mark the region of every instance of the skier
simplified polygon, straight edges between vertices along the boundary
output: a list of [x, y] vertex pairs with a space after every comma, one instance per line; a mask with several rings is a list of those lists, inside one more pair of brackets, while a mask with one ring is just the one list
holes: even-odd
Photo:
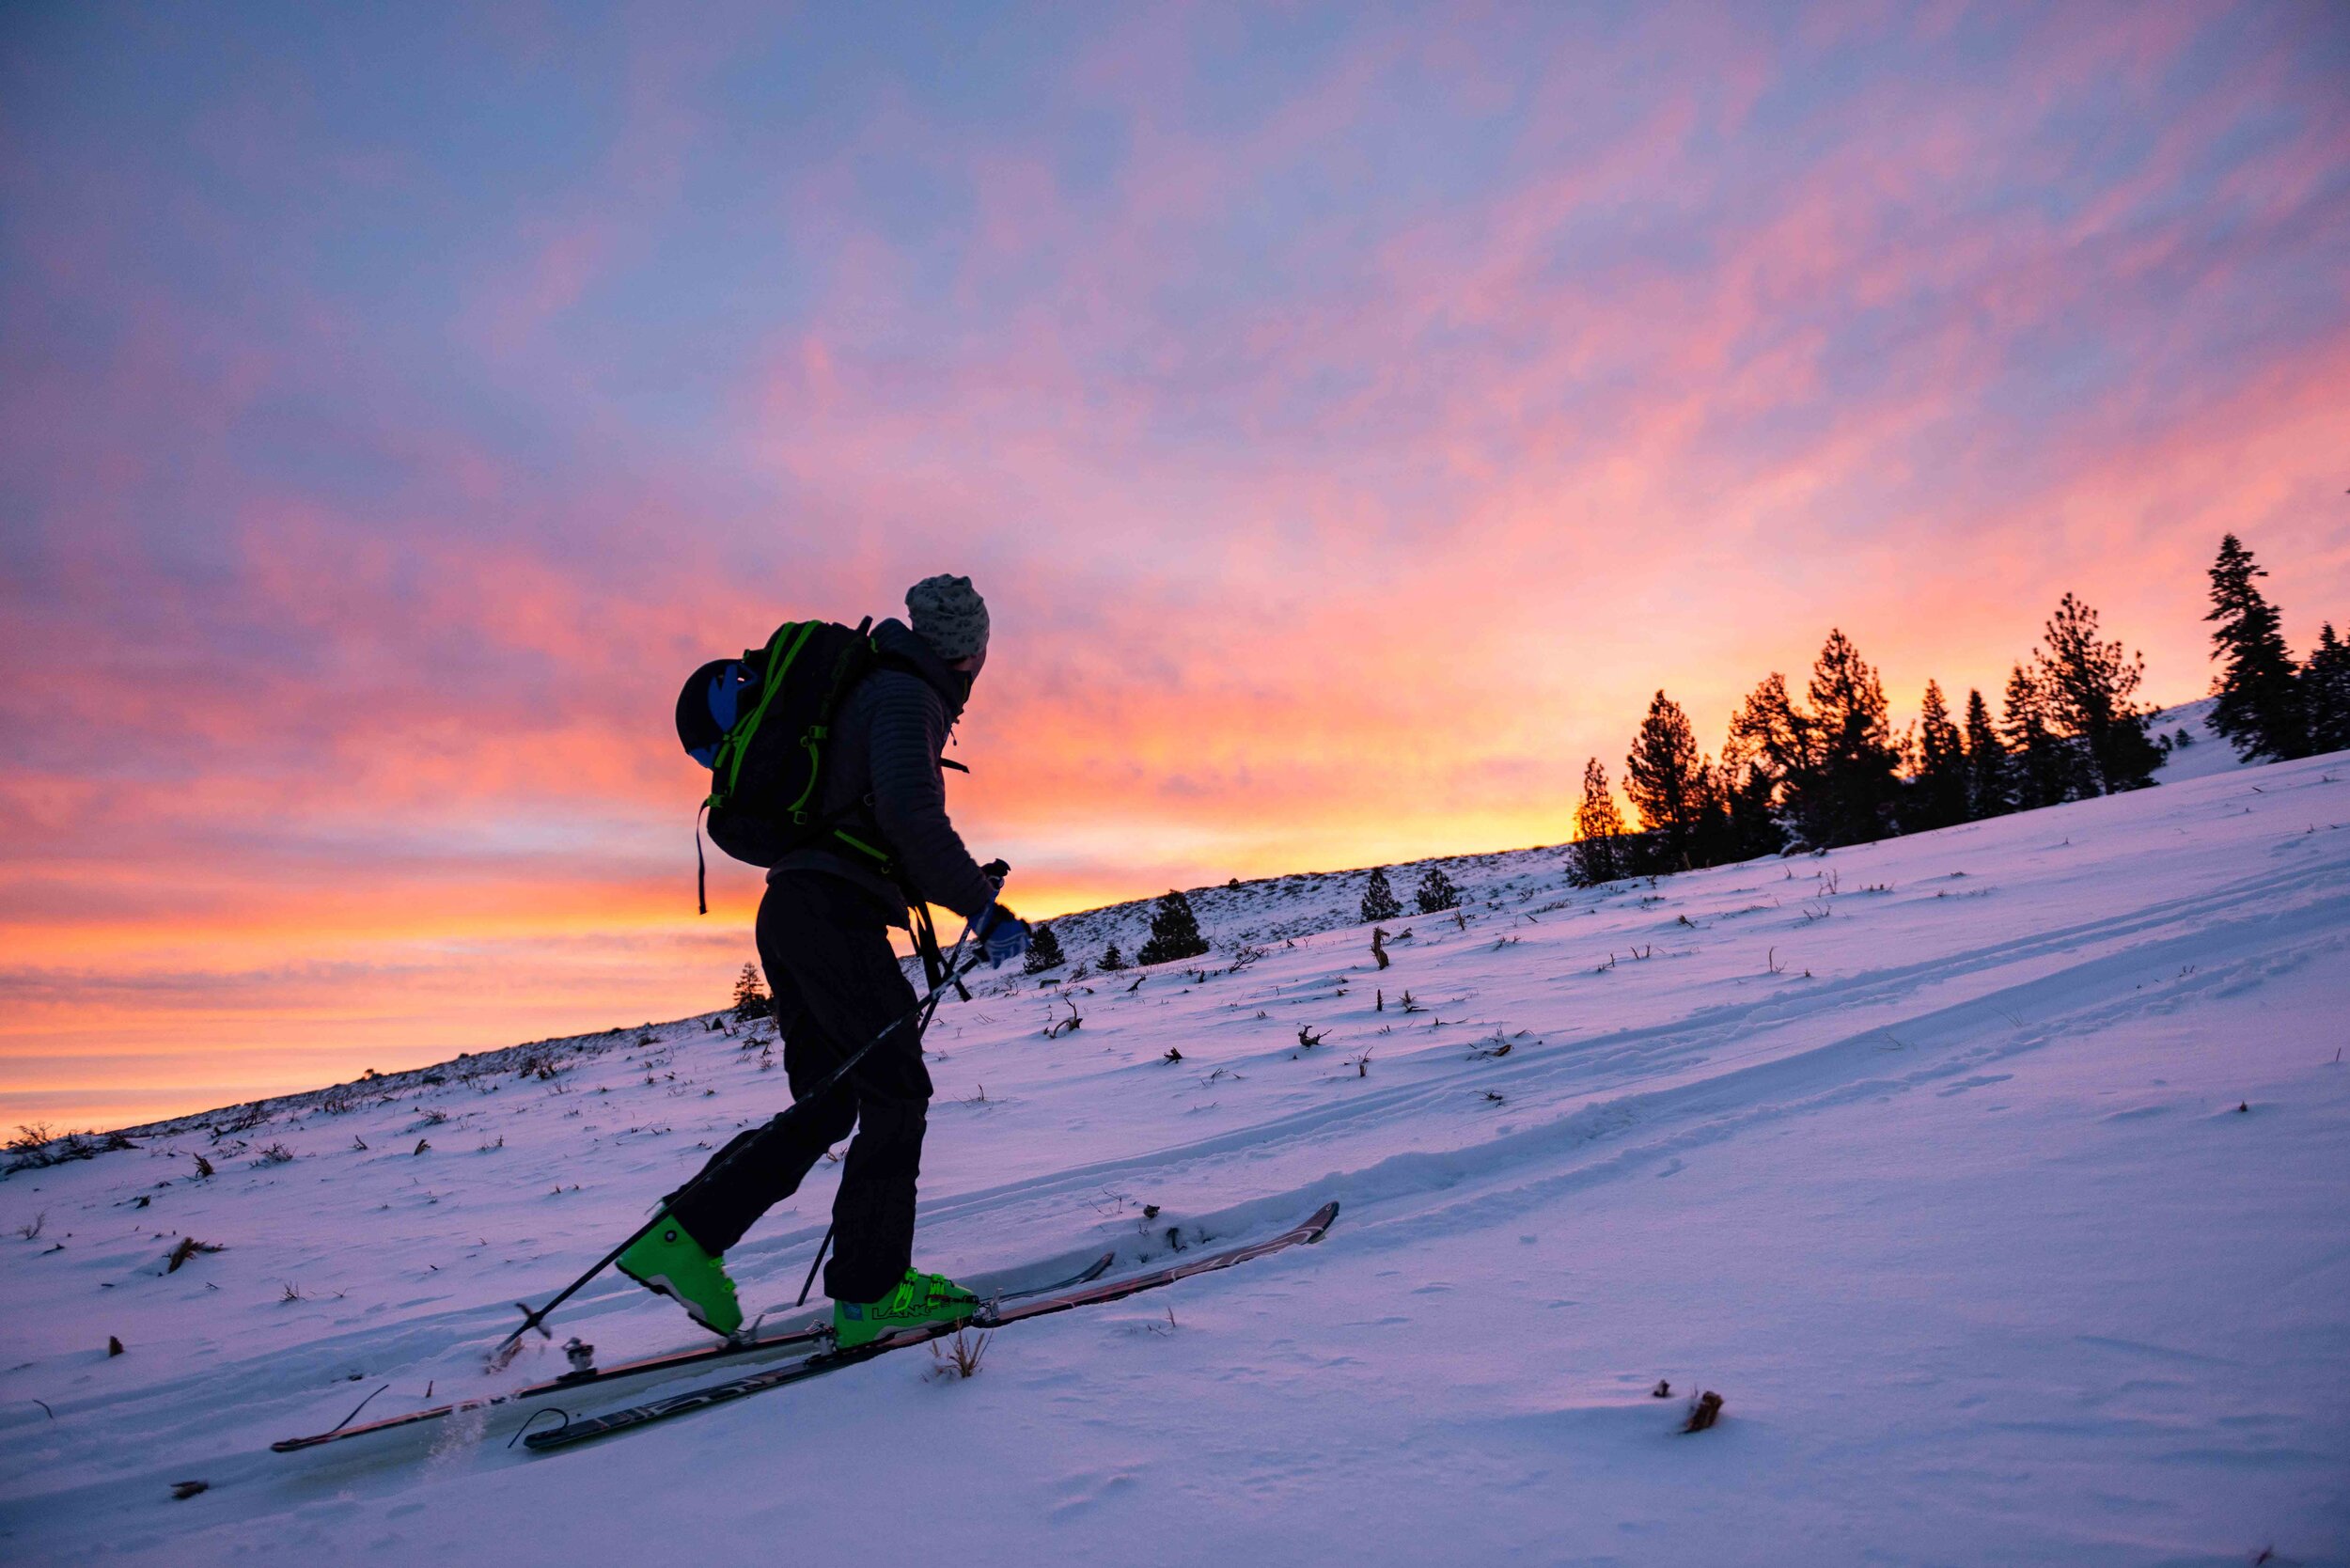
[[[1028, 947], [1028, 926], [995, 901], [995, 886], [966, 849], [945, 810], [941, 752], [988, 654], [989, 613], [967, 577], [938, 574], [915, 585], [905, 595], [911, 624], [885, 619], [871, 634], [882, 662], [847, 694], [832, 729], [822, 782], [821, 815], [853, 826], [785, 855], [769, 872], [756, 924], [756, 945], [771, 991], [795, 1109], [739, 1136], [713, 1156], [695, 1180], [667, 1196], [652, 1228], [616, 1260], [626, 1275], [678, 1302], [704, 1327], [732, 1337], [744, 1317], [721, 1257], [770, 1206], [792, 1195], [815, 1162], [854, 1127], [833, 1211], [837, 1247], [823, 1273], [838, 1345], [849, 1349], [902, 1327], [971, 1316], [978, 1297], [944, 1277], [911, 1267], [916, 1182], [932, 1082], [921, 1059], [916, 997], [891, 949], [888, 927], [907, 927], [911, 899], [943, 906], [977, 923], [971, 934], [993, 965], [1016, 958]], [[890, 1031], [839, 1086], [813, 1104], [798, 1104], [859, 1047]]]

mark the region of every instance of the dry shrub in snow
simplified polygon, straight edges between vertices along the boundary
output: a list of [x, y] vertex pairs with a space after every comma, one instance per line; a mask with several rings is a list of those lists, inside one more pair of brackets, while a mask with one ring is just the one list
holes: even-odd
[[935, 1364], [932, 1375], [943, 1377], [952, 1373], [958, 1380], [971, 1378], [979, 1371], [985, 1351], [993, 1335], [984, 1331], [974, 1334], [966, 1328], [959, 1328], [951, 1341], [932, 1341], [930, 1347]]
[[216, 1253], [224, 1249], [222, 1245], [200, 1242], [192, 1236], [183, 1235], [168, 1256], [166, 1273], [176, 1272], [195, 1256], [201, 1253]]

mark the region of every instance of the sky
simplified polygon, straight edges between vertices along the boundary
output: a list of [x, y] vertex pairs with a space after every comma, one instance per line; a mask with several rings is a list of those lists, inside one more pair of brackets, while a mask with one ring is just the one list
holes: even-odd
[[2066, 590], [2146, 656], [2150, 698], [2189, 699], [2210, 681], [2203, 573], [2225, 530], [2256, 551], [2297, 649], [2350, 599], [2350, 9], [2335, 4], [1082, 8], [0, 6], [0, 1121], [102, 1126], [719, 1004], [745, 957], [760, 873], [716, 857], [710, 916], [694, 914], [692, 824], [704, 782], [670, 728], [683, 674], [797, 618], [902, 615], [905, 586], [937, 571], [971, 574], [993, 612], [992, 657], [956, 739], [950, 808], [976, 851], [1013, 863], [1007, 902], [1036, 916], [1214, 880], [1564, 840], [1586, 756], [1617, 771], [1652, 691], [1669, 691], [1715, 749], [1738, 698], [1773, 669], [1800, 675], [1834, 626], [1880, 666], [1904, 723], [1928, 679], [1993, 694]]

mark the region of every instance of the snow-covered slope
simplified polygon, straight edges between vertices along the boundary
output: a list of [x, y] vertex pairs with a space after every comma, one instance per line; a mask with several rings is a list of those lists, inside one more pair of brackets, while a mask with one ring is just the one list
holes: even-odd
[[2210, 728], [2209, 720], [2217, 698], [2204, 698], [2154, 712], [2150, 728], [2153, 733], [2170, 744], [2170, 748], [2155, 777], [2160, 784], [2177, 783], [2239, 770], [2244, 765], [2228, 741]]
[[[259, 1108], [255, 1125], [177, 1123], [120, 1151], [0, 1181], [0, 1557], [25, 1562], [750, 1560], [1204, 1561], [2215, 1562], [2350, 1560], [2350, 756], [2246, 770], [1853, 850], [1578, 892], [1552, 850], [1449, 863], [1473, 901], [1458, 917], [1410, 915], [1382, 973], [1350, 916], [1359, 879], [1294, 879], [1200, 899], [1212, 959], [1070, 984], [1000, 980], [939, 1014], [919, 1253], [926, 1266], [1018, 1283], [1114, 1245], [1122, 1269], [1203, 1241], [1265, 1233], [1333, 1196], [1347, 1208], [1324, 1244], [1123, 1303], [1004, 1330], [974, 1380], [938, 1381], [916, 1352], [581, 1450], [539, 1457], [508, 1444], [519, 1414], [282, 1457], [269, 1440], [330, 1426], [376, 1388], [369, 1418], [560, 1371], [548, 1346], [491, 1379], [479, 1352], [720, 1141], [785, 1098], [761, 1039], [686, 1023], [537, 1046]], [[733, 1255], [749, 1301], [790, 1310], [834, 1190], [827, 1165]], [[609, 1359], [693, 1339], [671, 1307], [605, 1280], [561, 1319]], [[1677, 1435], [1684, 1396], [1711, 1388], [1727, 1402], [1713, 1432]], [[223, 1247], [164, 1269], [182, 1236]], [[555, 1403], [595, 1410], [643, 1389]]]

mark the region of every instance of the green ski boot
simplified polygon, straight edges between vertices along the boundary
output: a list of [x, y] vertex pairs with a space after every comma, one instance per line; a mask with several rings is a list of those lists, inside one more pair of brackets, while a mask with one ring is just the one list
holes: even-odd
[[910, 1269], [900, 1284], [879, 1300], [868, 1303], [834, 1302], [834, 1329], [837, 1347], [843, 1350], [860, 1347], [885, 1336], [912, 1327], [940, 1322], [959, 1322], [970, 1318], [980, 1306], [977, 1295], [942, 1276]]
[[707, 1253], [665, 1209], [654, 1226], [616, 1259], [617, 1266], [631, 1278], [655, 1292], [677, 1300], [699, 1325], [730, 1339], [744, 1323], [734, 1286], [718, 1257]]

